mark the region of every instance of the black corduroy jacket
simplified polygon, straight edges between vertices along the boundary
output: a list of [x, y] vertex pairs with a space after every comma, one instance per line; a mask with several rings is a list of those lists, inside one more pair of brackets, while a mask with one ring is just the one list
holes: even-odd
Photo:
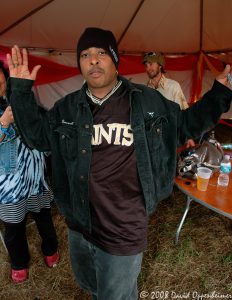
[[[91, 231], [91, 221], [89, 201], [88, 197], [90, 168], [92, 151], [91, 144], [93, 125], [93, 117], [86, 98], [85, 85], [79, 90], [68, 95], [56, 102], [53, 108], [47, 112], [38, 107], [31, 89], [34, 81], [21, 79], [10, 78], [10, 102], [12, 106], [15, 121], [19, 131], [28, 145], [41, 151], [51, 151], [52, 157], [53, 188], [56, 202], [61, 212], [65, 217], [70, 227]], [[229, 109], [232, 97], [232, 91], [216, 81], [210, 91], [206, 93], [200, 101], [184, 111], [180, 110], [179, 105], [165, 98], [158, 92], [143, 85], [134, 84], [121, 76], [124, 88], [128, 90], [130, 106], [130, 119], [134, 140], [134, 144], [137, 162], [138, 174], [144, 196], [147, 214], [151, 214], [161, 200], [169, 196], [172, 190], [176, 169], [176, 148], [184, 143], [190, 138], [198, 138], [204, 132], [215, 126], [221, 114]]]

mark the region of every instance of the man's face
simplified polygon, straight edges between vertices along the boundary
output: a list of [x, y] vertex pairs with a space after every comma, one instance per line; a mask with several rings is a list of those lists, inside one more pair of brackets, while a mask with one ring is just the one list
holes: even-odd
[[157, 75], [161, 73], [161, 66], [156, 62], [147, 62], [143, 65], [145, 65], [145, 69], [147, 74], [150, 79], [152, 79], [156, 77]]
[[114, 63], [109, 55], [104, 49], [92, 47], [82, 51], [80, 55], [80, 66], [82, 74], [87, 83], [89, 87], [94, 89], [112, 87], [116, 81], [117, 75], [117, 71]]
[[6, 82], [5, 77], [1, 69], [0, 70], [0, 96], [4, 96], [6, 91]]

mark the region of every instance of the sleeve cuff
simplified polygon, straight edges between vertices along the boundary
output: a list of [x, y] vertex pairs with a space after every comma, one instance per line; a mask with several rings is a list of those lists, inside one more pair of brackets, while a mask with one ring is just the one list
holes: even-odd
[[29, 79], [22, 79], [11, 77], [10, 80], [10, 86], [12, 91], [20, 90], [22, 92], [26, 92], [31, 91], [31, 90], [33, 86], [34, 81]]

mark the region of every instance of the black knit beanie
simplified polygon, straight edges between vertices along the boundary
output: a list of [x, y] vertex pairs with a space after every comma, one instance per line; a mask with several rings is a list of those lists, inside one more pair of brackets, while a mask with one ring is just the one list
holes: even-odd
[[117, 69], [118, 68], [119, 60], [119, 55], [116, 40], [112, 32], [110, 31], [99, 28], [89, 27], [91, 28], [86, 28], [82, 35], [81, 35], [77, 44], [77, 64], [80, 70], [80, 54], [82, 51], [87, 49], [91, 47], [101, 48], [107, 51], [115, 65]]

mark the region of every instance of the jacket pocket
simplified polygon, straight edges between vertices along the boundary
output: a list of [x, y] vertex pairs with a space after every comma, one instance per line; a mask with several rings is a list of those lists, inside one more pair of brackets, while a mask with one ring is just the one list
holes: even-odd
[[59, 136], [59, 145], [61, 154], [65, 159], [72, 160], [77, 156], [78, 152], [78, 135], [77, 128], [73, 126], [69, 125], [61, 125], [55, 129], [55, 134], [56, 132]]
[[148, 144], [150, 153], [152, 153], [160, 149], [161, 145], [163, 141], [163, 133], [165, 125], [168, 123], [167, 118], [163, 116], [159, 116], [161, 117], [152, 118], [147, 120], [145, 120], [145, 127], [147, 139]]
[[17, 139], [14, 138], [13, 140], [13, 138], [7, 142], [3, 144], [2, 142], [0, 145], [0, 175], [4, 175], [14, 173], [16, 172], [17, 166], [18, 146]]

